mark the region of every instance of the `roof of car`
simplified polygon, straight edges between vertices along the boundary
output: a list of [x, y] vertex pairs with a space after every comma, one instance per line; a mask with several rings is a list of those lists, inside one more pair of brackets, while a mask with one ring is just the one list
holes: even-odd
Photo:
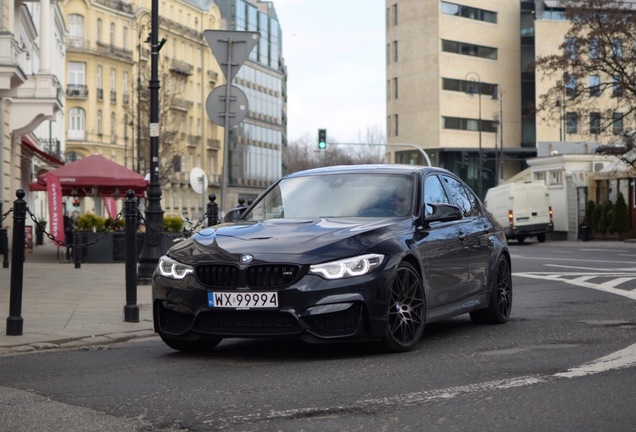
[[285, 177], [297, 177], [313, 175], [349, 173], [412, 173], [422, 171], [434, 171], [447, 172], [445, 169], [439, 168], [415, 165], [401, 164], [364, 164], [362, 165], [342, 165], [317, 168], [296, 172], [288, 175]]

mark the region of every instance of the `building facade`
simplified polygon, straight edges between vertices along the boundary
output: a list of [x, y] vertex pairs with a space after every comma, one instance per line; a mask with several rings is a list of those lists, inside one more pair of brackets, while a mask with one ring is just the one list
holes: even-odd
[[[63, 149], [63, 109], [65, 101], [63, 91], [65, 84], [65, 51], [64, 38], [66, 30], [62, 14], [56, 1], [43, 0], [36, 2], [28, 2], [12, 0], [2, 0], [0, 10], [0, 183], [2, 209], [3, 213], [11, 208], [18, 189], [24, 190], [29, 209], [38, 216], [44, 216], [42, 202], [36, 202], [27, 185], [33, 181], [40, 170], [57, 167], [64, 163], [60, 160]], [[12, 226], [12, 218], [5, 218], [3, 226]]]
[[[246, 94], [249, 105], [248, 115], [244, 121], [230, 131], [228, 170], [228, 191], [227, 198], [230, 203], [236, 203], [240, 197], [248, 201], [255, 198], [283, 173], [283, 149], [287, 146], [286, 83], [287, 71], [284, 63], [282, 47], [282, 31], [272, 1], [249, 0], [216, 0], [228, 30], [260, 32], [260, 40], [238, 72], [233, 84], [237, 86]], [[233, 207], [224, 206], [225, 211]]]
[[[537, 114], [538, 99], [557, 83], [533, 67], [537, 58], [559, 52], [569, 26], [562, 3], [550, 0], [386, 0], [387, 135], [389, 144], [410, 143], [422, 147], [430, 156], [433, 163], [456, 172], [483, 198], [486, 190], [527, 167], [526, 159], [536, 156], [539, 143], [549, 145], [556, 152], [577, 147], [576, 153], [584, 153], [600, 143], [616, 141], [616, 128], [626, 129], [628, 119], [623, 119], [610, 131], [598, 131], [599, 115], [593, 112], [584, 118], [577, 118], [564, 95], [554, 112]], [[390, 147], [394, 161], [409, 163], [424, 163], [416, 151]], [[601, 97], [597, 102], [602, 109], [617, 101], [610, 95]], [[604, 77], [578, 77], [587, 80], [600, 79]]]

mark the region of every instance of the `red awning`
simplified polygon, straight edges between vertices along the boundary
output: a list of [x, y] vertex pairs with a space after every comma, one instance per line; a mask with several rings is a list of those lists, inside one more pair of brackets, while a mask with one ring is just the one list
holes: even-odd
[[[134, 190], [136, 195], [142, 195], [147, 187], [148, 183], [143, 176], [100, 155], [92, 155], [87, 157], [53, 170], [49, 172], [60, 180], [63, 195], [68, 196], [72, 195], [81, 196], [111, 195], [118, 191], [121, 196], [125, 196], [128, 189]], [[46, 183], [42, 175], [36, 181], [29, 184], [29, 190], [34, 191], [46, 190]]]

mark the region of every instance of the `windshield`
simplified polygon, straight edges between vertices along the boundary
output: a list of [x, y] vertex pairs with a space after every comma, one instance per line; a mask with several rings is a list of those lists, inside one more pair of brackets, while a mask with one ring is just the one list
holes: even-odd
[[339, 217], [385, 217], [406, 216], [412, 214], [413, 190], [413, 180], [409, 175], [367, 174], [331, 174], [283, 179], [265, 195], [261, 197], [256, 205], [243, 219], [253, 221], [282, 218], [287, 219]]

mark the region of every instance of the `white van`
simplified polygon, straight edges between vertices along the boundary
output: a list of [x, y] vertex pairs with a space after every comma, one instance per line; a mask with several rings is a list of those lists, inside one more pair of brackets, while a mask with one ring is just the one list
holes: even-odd
[[547, 233], [553, 231], [554, 227], [552, 213], [547, 187], [544, 182], [523, 182], [506, 184], [491, 188], [487, 192], [485, 199], [485, 205], [488, 211], [492, 213], [503, 228], [508, 239], [515, 239], [521, 244], [527, 237], [537, 237], [538, 242], [545, 242]]

